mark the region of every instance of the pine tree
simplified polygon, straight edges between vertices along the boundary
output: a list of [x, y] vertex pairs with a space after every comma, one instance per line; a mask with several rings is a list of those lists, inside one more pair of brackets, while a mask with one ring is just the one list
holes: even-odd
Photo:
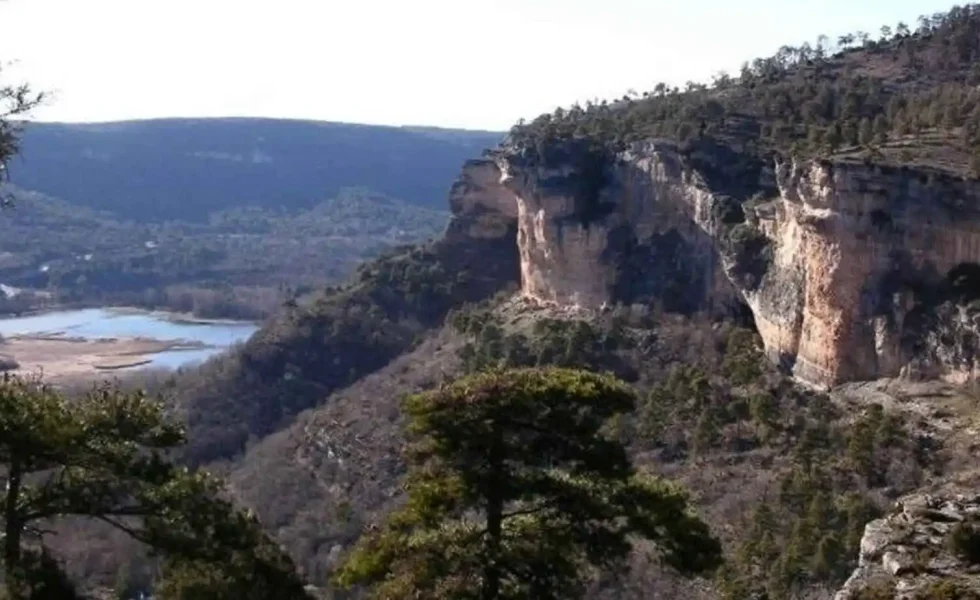
[[252, 538], [245, 546], [232, 547], [232, 552], [221, 552], [222, 556], [196, 559], [174, 553], [164, 563], [161, 576], [154, 586], [153, 597], [159, 600], [312, 600], [295, 573], [295, 566], [290, 558], [262, 533], [255, 521], [247, 523], [232, 523], [238, 532]]
[[874, 129], [871, 121], [867, 118], [863, 118], [860, 123], [859, 128], [859, 143], [865, 147], [869, 147], [874, 140]]
[[405, 400], [411, 442], [408, 449], [407, 504], [389, 518], [378, 532], [364, 536], [335, 579], [340, 586], [371, 585], [373, 598], [439, 598], [495, 600], [509, 598], [580, 598], [590, 569], [612, 569], [623, 565], [635, 538], [647, 538], [659, 546], [666, 564], [684, 573], [704, 572], [720, 564], [720, 546], [701, 521], [689, 512], [684, 494], [668, 484], [643, 477], [632, 466], [623, 445], [600, 434], [604, 423], [612, 416], [632, 410], [634, 398], [627, 386], [611, 377], [567, 369], [525, 369], [477, 374]]
[[[226, 564], [231, 556], [251, 552], [265, 540], [253, 519], [220, 498], [220, 484], [204, 472], [191, 472], [172, 463], [166, 455], [185, 439], [182, 429], [165, 418], [162, 405], [141, 393], [124, 393], [109, 385], [98, 386], [79, 400], [72, 401], [38, 381], [5, 375], [0, 380], [0, 459], [7, 477], [3, 511], [3, 562], [7, 600], [49, 597], [37, 594], [49, 585], [58, 566], [46, 555], [40, 521], [57, 518], [84, 518], [104, 522], [149, 545], [162, 555], [173, 559], [201, 561], [214, 565]], [[296, 577], [294, 571], [284, 571], [282, 582]]]
[[752, 396], [749, 401], [749, 409], [751, 420], [758, 430], [758, 434], [761, 439], [765, 441], [770, 437], [776, 425], [778, 414], [778, 405], [775, 398], [769, 393], [760, 393]]
[[718, 444], [721, 438], [721, 433], [719, 419], [717, 414], [717, 410], [713, 407], [707, 407], [698, 418], [692, 442], [693, 448], [695, 453], [700, 455], [705, 453]]
[[665, 429], [669, 412], [669, 407], [671, 400], [669, 393], [664, 386], [660, 385], [655, 387], [649, 392], [641, 413], [642, 421], [641, 430], [647, 438], [654, 441], [658, 440]]
[[734, 385], [745, 385], [755, 382], [761, 377], [763, 356], [757, 345], [755, 336], [746, 329], [737, 329], [728, 336], [726, 351], [721, 367], [723, 374], [730, 379]]

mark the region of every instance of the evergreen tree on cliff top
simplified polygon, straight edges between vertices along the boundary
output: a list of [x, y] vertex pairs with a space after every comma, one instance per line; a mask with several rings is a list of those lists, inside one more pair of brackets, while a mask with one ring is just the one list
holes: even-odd
[[407, 503], [377, 531], [364, 536], [335, 578], [342, 586], [370, 585], [373, 598], [539, 599], [580, 597], [594, 572], [623, 566], [636, 538], [654, 541], [665, 563], [685, 574], [708, 572], [720, 564], [720, 547], [703, 522], [689, 511], [684, 494], [668, 484], [643, 477], [633, 467], [623, 446], [600, 432], [609, 417], [631, 410], [635, 399], [627, 386], [612, 377], [568, 369], [526, 369], [478, 373], [404, 401], [409, 423]]

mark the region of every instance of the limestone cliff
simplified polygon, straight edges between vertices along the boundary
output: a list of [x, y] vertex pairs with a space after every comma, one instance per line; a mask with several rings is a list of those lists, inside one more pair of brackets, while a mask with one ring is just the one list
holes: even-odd
[[[795, 357], [795, 373], [805, 380], [827, 383], [896, 375], [912, 360], [939, 374], [959, 375], [963, 370], [972, 370], [972, 355], [954, 361], [933, 360], [935, 345], [928, 341], [937, 302], [947, 299], [950, 275], [980, 260], [980, 215], [975, 210], [980, 190], [978, 185], [931, 174], [847, 164], [785, 162], [775, 166], [780, 196], [757, 213], [759, 226], [773, 243], [775, 259], [753, 308], [769, 352]], [[789, 282], [793, 305], [785, 305]], [[773, 309], [780, 304], [789, 310]]]
[[495, 214], [501, 230], [516, 220], [522, 292], [529, 300], [597, 309], [612, 303], [661, 302], [668, 310], [730, 312], [748, 305], [769, 355], [803, 380], [820, 385], [908, 373], [967, 378], [977, 371], [973, 317], [950, 299], [956, 285], [974, 286], [980, 250], [980, 185], [930, 172], [845, 162], [780, 160], [765, 164], [717, 147], [680, 149], [674, 144], [646, 142], [613, 157], [596, 157], [577, 147], [562, 148], [558, 159], [540, 165], [505, 147], [484, 159], [469, 163], [452, 196], [456, 214]]
[[[675, 155], [661, 161], [616, 162], [616, 176], [596, 187], [580, 169], [565, 164], [555, 168], [528, 167], [503, 151], [493, 156], [497, 191], [481, 188], [459, 205], [497, 206], [500, 213], [516, 220], [522, 291], [527, 299], [538, 302], [595, 309], [614, 302], [646, 302], [656, 299], [672, 310], [691, 312], [696, 310], [729, 311], [739, 308], [739, 293], [726, 276], [711, 230], [707, 228], [714, 199], [695, 174], [688, 174]], [[468, 180], [485, 180], [486, 163], [467, 165]]]

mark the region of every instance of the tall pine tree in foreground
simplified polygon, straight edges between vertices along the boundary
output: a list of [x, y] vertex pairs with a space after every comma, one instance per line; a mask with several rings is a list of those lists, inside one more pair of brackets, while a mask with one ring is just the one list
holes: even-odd
[[609, 417], [632, 410], [635, 396], [626, 385], [611, 377], [570, 369], [523, 369], [476, 374], [405, 400], [404, 407], [409, 420], [407, 503], [378, 530], [364, 536], [335, 577], [341, 586], [367, 585], [376, 599], [439, 598], [491, 600], [525, 598], [544, 600], [581, 597], [595, 573], [623, 567], [636, 539], [647, 539], [655, 543], [665, 564], [685, 574], [705, 573], [720, 565], [722, 550], [703, 522], [689, 511], [684, 493], [668, 484], [637, 474], [623, 446], [601, 433]]

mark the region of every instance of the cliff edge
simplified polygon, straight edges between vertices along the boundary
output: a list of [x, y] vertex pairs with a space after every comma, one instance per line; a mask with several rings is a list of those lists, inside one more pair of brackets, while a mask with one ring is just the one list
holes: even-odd
[[940, 377], [962, 382], [977, 376], [977, 316], [970, 308], [980, 276], [980, 184], [937, 171], [843, 161], [774, 158], [767, 162], [736, 155], [723, 145], [640, 142], [613, 156], [593, 156], [572, 142], [559, 149], [550, 164], [535, 163], [507, 145], [465, 168], [463, 180], [480, 181], [471, 197], [457, 192], [455, 201], [473, 213], [475, 206], [516, 224], [522, 295], [532, 302], [597, 309], [615, 304], [661, 302], [667, 309], [682, 312], [751, 313], [769, 356], [805, 382], [821, 385], [902, 375]]

